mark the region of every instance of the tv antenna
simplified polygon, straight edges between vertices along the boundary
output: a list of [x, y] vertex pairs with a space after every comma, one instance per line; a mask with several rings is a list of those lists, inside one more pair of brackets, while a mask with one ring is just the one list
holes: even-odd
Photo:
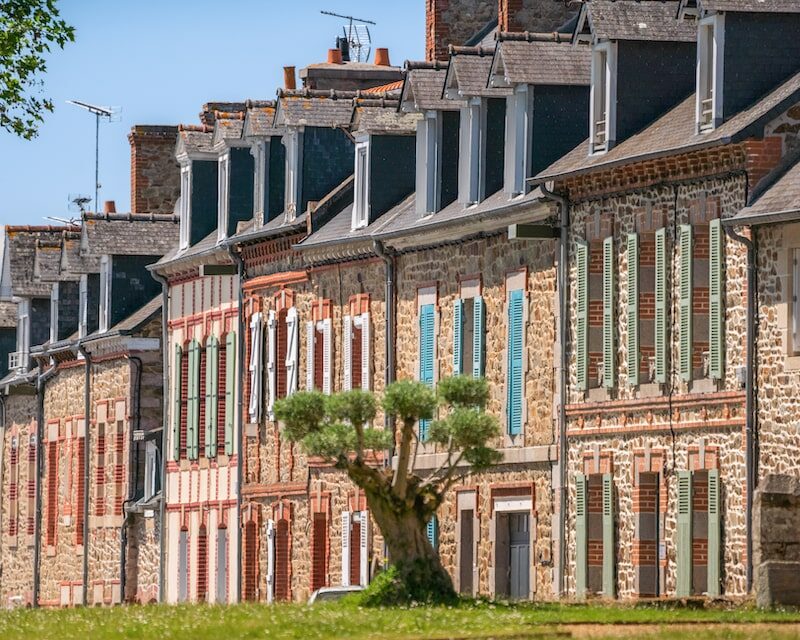
[[68, 198], [70, 203], [68, 209], [73, 212], [80, 212], [82, 218], [84, 213], [86, 212], [86, 205], [93, 200], [89, 196], [78, 194], [70, 194]]
[[350, 56], [354, 61], [361, 62], [367, 62], [369, 58], [371, 50], [371, 38], [368, 25], [376, 25], [375, 21], [357, 18], [353, 16], [340, 14], [333, 12], [322, 10], [321, 14], [337, 17], [348, 21], [347, 25], [343, 27], [344, 39], [348, 44], [350, 51], [354, 52], [354, 56]]
[[[83, 109], [95, 115], [96, 123], [95, 165], [95, 180], [94, 203], [95, 211], [99, 211], [98, 193], [101, 186], [99, 182], [99, 129], [100, 119], [103, 118], [108, 122], [117, 121], [117, 117], [121, 110], [119, 107], [107, 107], [95, 105], [79, 100], [67, 100], [68, 103]], [[88, 203], [84, 202], [80, 205], [82, 213], [84, 211], [84, 206]]]
[[73, 217], [67, 218], [69, 219], [56, 216], [45, 216], [45, 219], [61, 223], [70, 226], [75, 226], [78, 224], [78, 220]]

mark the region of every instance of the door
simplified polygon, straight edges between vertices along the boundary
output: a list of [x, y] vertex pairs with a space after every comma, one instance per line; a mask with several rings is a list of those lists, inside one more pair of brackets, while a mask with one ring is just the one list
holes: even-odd
[[470, 509], [461, 511], [460, 526], [460, 545], [459, 568], [459, 579], [460, 593], [469, 596], [473, 596], [473, 576], [474, 554], [474, 511]]
[[508, 518], [509, 532], [509, 596], [512, 600], [527, 599], [529, 595], [530, 547], [529, 513], [511, 513]]

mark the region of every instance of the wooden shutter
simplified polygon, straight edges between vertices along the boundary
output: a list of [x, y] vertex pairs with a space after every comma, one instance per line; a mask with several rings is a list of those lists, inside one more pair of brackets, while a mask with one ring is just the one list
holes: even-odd
[[371, 382], [372, 362], [372, 347], [371, 332], [370, 315], [368, 311], [361, 315], [360, 344], [356, 344], [354, 348], [361, 348], [361, 357], [360, 364], [361, 370], [360, 374], [361, 378], [361, 388], [366, 391], [371, 390], [372, 386]]
[[438, 552], [438, 537], [439, 533], [438, 518], [434, 513], [431, 517], [427, 524], [426, 528], [426, 532], [428, 540], [434, 550]]
[[298, 369], [297, 365], [299, 344], [299, 324], [296, 307], [291, 307], [286, 314], [286, 393], [287, 396], [294, 394], [298, 388]]
[[182, 369], [183, 351], [181, 346], [177, 344], [175, 346], [173, 376], [173, 413], [172, 417], [173, 431], [173, 460], [180, 460], [181, 444], [181, 425], [182, 403]]
[[306, 321], [306, 389], [310, 391], [314, 389], [315, 372], [317, 363], [315, 358], [316, 336], [316, 323], [313, 321]]
[[679, 293], [680, 315], [679, 323], [680, 341], [679, 353], [680, 357], [680, 376], [685, 381], [691, 381], [692, 377], [692, 250], [692, 225], [680, 225], [680, 276]]
[[236, 404], [235, 388], [236, 382], [236, 350], [237, 346], [235, 332], [230, 332], [226, 335], [225, 382], [225, 454], [232, 455], [234, 451], [234, 431]]
[[[420, 381], [433, 388], [434, 377], [433, 373], [434, 369], [434, 338], [435, 308], [433, 304], [422, 305], [419, 312], [420, 336]], [[429, 420], [419, 420], [419, 439], [424, 442], [427, 438], [427, 433], [429, 425]]]
[[276, 313], [270, 309], [268, 316], [268, 356], [267, 363], [268, 381], [267, 390], [268, 394], [267, 409], [269, 418], [272, 419], [273, 415], [274, 405], [277, 393], [277, 322]]
[[614, 312], [615, 296], [614, 251], [613, 237], [609, 237], [604, 240], [603, 247], [603, 357], [604, 387], [609, 388], [615, 387], [616, 359], [615, 328], [614, 324], [615, 318]]
[[218, 413], [219, 391], [219, 340], [213, 336], [209, 340], [206, 349], [206, 396], [205, 427], [206, 431], [205, 444], [205, 454], [207, 458], [216, 457], [217, 447]]
[[709, 263], [709, 377], [717, 381], [723, 377], [724, 361], [724, 303], [723, 298], [724, 276], [724, 239], [720, 218], [710, 221], [709, 228], [709, 240], [710, 246]]
[[654, 333], [655, 361], [655, 382], [662, 384], [666, 383], [667, 373], [667, 283], [666, 279], [668, 266], [666, 248], [666, 228], [656, 230], [655, 239], [655, 312]]
[[507, 372], [507, 415], [508, 433], [515, 436], [522, 432], [523, 373], [523, 291], [519, 289], [511, 292], [508, 308], [508, 332], [507, 349], [508, 353]]
[[259, 423], [261, 418], [262, 370], [263, 340], [262, 336], [263, 326], [261, 313], [254, 313], [251, 319], [250, 326], [250, 360], [249, 364], [250, 386], [249, 408], [248, 412], [251, 423]]
[[615, 573], [616, 555], [615, 551], [614, 500], [614, 487], [612, 474], [603, 474], [602, 483], [602, 489], [603, 511], [602, 515], [603, 529], [603, 566], [602, 575], [603, 593], [606, 598], [615, 598]]
[[473, 334], [472, 357], [472, 373], [474, 378], [478, 378], [484, 376], [484, 344], [485, 340], [484, 327], [484, 320], [485, 310], [483, 298], [480, 296], [476, 296], [473, 301]]
[[634, 233], [627, 235], [627, 362], [627, 378], [629, 386], [637, 386], [639, 382], [640, 356], [639, 331], [639, 256], [638, 235]]
[[199, 410], [200, 404], [199, 391], [199, 346], [196, 340], [192, 340], [189, 346], [189, 355], [187, 421], [187, 457], [192, 460], [197, 460], [199, 453], [198, 449], [199, 433]]
[[710, 597], [718, 597], [721, 593], [721, 497], [720, 474], [718, 469], [713, 469], [708, 471], [708, 537], [707, 592]]
[[462, 373], [463, 361], [463, 302], [461, 299], [455, 299], [453, 306], [453, 375], [459, 375]]
[[576, 596], [581, 599], [586, 596], [588, 581], [588, 496], [587, 477], [582, 474], [576, 474], [576, 578]]
[[360, 581], [361, 586], [367, 586], [369, 583], [369, 572], [370, 568], [369, 557], [370, 523], [368, 510], [360, 511], [359, 549]]
[[342, 578], [342, 586], [350, 586], [350, 574], [349, 570], [350, 566], [350, 513], [346, 511], [341, 512], [342, 534], [342, 551], [341, 556]]
[[332, 383], [333, 375], [333, 348], [332, 325], [331, 319], [322, 320], [323, 355], [322, 370], [322, 391], [326, 394], [331, 394], [333, 385]]
[[576, 258], [576, 331], [575, 340], [576, 372], [576, 386], [579, 391], [586, 391], [588, 387], [588, 277], [589, 248], [587, 243], [583, 241], [578, 241], [575, 248]]
[[678, 504], [676, 561], [677, 565], [676, 597], [687, 597], [691, 594], [692, 576], [692, 471], [678, 470]]
[[343, 390], [348, 391], [352, 389], [352, 326], [353, 324], [351, 316], [348, 315], [343, 317], [343, 338], [342, 342], [343, 354]]

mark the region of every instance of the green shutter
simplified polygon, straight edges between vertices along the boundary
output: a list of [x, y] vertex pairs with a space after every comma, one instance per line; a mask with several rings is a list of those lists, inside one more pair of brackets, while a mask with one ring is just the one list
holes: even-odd
[[708, 472], [708, 561], [707, 592], [710, 597], [720, 597], [721, 579], [721, 500], [720, 474], [718, 469], [713, 469]]
[[236, 407], [235, 385], [236, 385], [236, 332], [229, 332], [226, 336], [226, 369], [225, 374], [226, 378], [225, 389], [225, 449], [226, 455], [232, 455], [234, 451], [234, 419]]
[[206, 404], [205, 417], [205, 457], [210, 458], [216, 457], [217, 445], [218, 405], [219, 345], [218, 339], [213, 336], [209, 339], [206, 349], [206, 379], [205, 400]]
[[192, 460], [196, 460], [199, 456], [199, 410], [200, 400], [199, 377], [199, 366], [200, 362], [199, 351], [199, 345], [195, 339], [190, 343], [189, 350], [188, 399], [187, 408], [187, 457]]
[[586, 597], [587, 587], [588, 563], [588, 535], [587, 480], [585, 475], [577, 473], [576, 478], [576, 597], [581, 598]]
[[602, 480], [602, 490], [603, 510], [602, 514], [603, 532], [603, 562], [602, 577], [603, 593], [606, 598], [615, 598], [615, 561], [616, 557], [615, 548], [614, 523], [614, 491], [613, 478], [611, 474], [604, 474]]
[[507, 350], [508, 354], [507, 371], [507, 414], [508, 434], [513, 435], [519, 435], [522, 431], [523, 376], [523, 291], [519, 289], [511, 292], [508, 307], [508, 331]]
[[583, 241], [578, 241], [575, 248], [576, 256], [576, 329], [575, 343], [576, 361], [576, 386], [579, 391], [585, 391], [588, 387], [588, 267], [589, 251], [588, 244]]
[[180, 436], [181, 414], [181, 397], [182, 389], [181, 380], [183, 351], [181, 346], [176, 343], [174, 356], [173, 381], [174, 388], [173, 393], [173, 413], [172, 417], [173, 435], [173, 459], [177, 461], [180, 457]]
[[680, 308], [680, 373], [682, 380], [691, 381], [692, 377], [692, 244], [692, 225], [680, 225], [680, 284], [679, 288]]
[[655, 325], [654, 329], [655, 363], [655, 374], [656, 382], [662, 384], [666, 383], [667, 341], [667, 280], [666, 228], [660, 228], [655, 235]]
[[687, 597], [691, 594], [692, 574], [692, 478], [691, 471], [678, 470], [678, 504], [676, 560], [677, 566], [676, 597]]
[[[434, 377], [433, 373], [434, 369], [434, 337], [435, 309], [433, 304], [427, 304], [420, 307], [419, 322], [420, 337], [419, 374], [419, 380], [433, 388]], [[427, 440], [429, 420], [419, 420], [419, 439], [423, 442]]]
[[604, 385], [607, 389], [615, 387], [616, 357], [614, 317], [615, 291], [614, 264], [614, 250], [613, 237], [609, 237], [604, 240], [603, 247], [603, 351]]
[[459, 375], [462, 373], [463, 361], [463, 352], [464, 348], [463, 341], [463, 301], [459, 299], [454, 300], [453, 315], [453, 375]]
[[438, 536], [439, 530], [438, 523], [438, 519], [436, 515], [432, 515], [430, 519], [427, 524], [426, 531], [427, 536], [428, 540], [435, 551], [438, 551]]
[[723, 233], [720, 219], [715, 219], [709, 223], [709, 241], [710, 245], [709, 266], [709, 374], [712, 379], [718, 380], [723, 377], [724, 357], [724, 315], [723, 292], [724, 270], [723, 241]]
[[627, 235], [627, 356], [627, 377], [629, 386], [635, 386], [639, 384], [639, 365], [640, 361], [639, 342], [639, 256], [638, 235], [633, 233]]
[[476, 296], [473, 301], [473, 338], [472, 369], [473, 377], [478, 378], [484, 376], [484, 342], [485, 338], [484, 331], [484, 302], [481, 296]]

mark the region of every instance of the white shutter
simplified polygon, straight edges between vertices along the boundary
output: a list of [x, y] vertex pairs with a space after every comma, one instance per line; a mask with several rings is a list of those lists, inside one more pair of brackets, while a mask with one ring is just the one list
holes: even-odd
[[274, 578], [275, 556], [275, 526], [274, 521], [269, 520], [267, 524], [267, 603], [272, 603], [274, 591]]
[[294, 394], [298, 389], [298, 373], [297, 369], [298, 349], [298, 322], [297, 311], [295, 307], [292, 307], [288, 310], [286, 319], [287, 337], [286, 370], [286, 378], [287, 396]]
[[251, 422], [256, 423], [260, 421], [261, 413], [260, 411], [262, 402], [261, 396], [262, 390], [262, 353], [263, 347], [262, 330], [263, 326], [261, 313], [254, 313], [251, 319], [250, 326], [251, 350], [249, 367], [250, 383], [249, 416]]
[[315, 330], [315, 323], [309, 320], [306, 324], [307, 333], [306, 344], [306, 349], [307, 353], [306, 358], [306, 389], [310, 391], [314, 389], [314, 352]]
[[273, 419], [273, 412], [276, 393], [276, 363], [277, 335], [276, 316], [275, 312], [271, 310], [268, 316], [268, 359], [267, 363], [268, 377], [268, 397], [267, 410], [270, 419]]
[[369, 582], [369, 558], [368, 551], [370, 535], [370, 523], [368, 511], [365, 510], [360, 512], [360, 571], [361, 569], [360, 584], [363, 586], [367, 586]]
[[349, 391], [352, 387], [352, 355], [351, 351], [352, 343], [352, 318], [348, 315], [343, 318], [343, 360], [344, 378], [343, 385], [344, 391]]
[[362, 373], [361, 377], [362, 381], [362, 389], [368, 391], [372, 389], [371, 378], [371, 369], [372, 357], [371, 350], [372, 346], [370, 316], [369, 312], [366, 312], [361, 315], [362, 355]]
[[331, 319], [326, 319], [322, 321], [323, 345], [323, 392], [330, 395], [332, 391], [332, 323]]
[[349, 564], [350, 554], [350, 513], [346, 511], [341, 512], [342, 532], [342, 552], [341, 556], [342, 574], [342, 586], [350, 586]]

